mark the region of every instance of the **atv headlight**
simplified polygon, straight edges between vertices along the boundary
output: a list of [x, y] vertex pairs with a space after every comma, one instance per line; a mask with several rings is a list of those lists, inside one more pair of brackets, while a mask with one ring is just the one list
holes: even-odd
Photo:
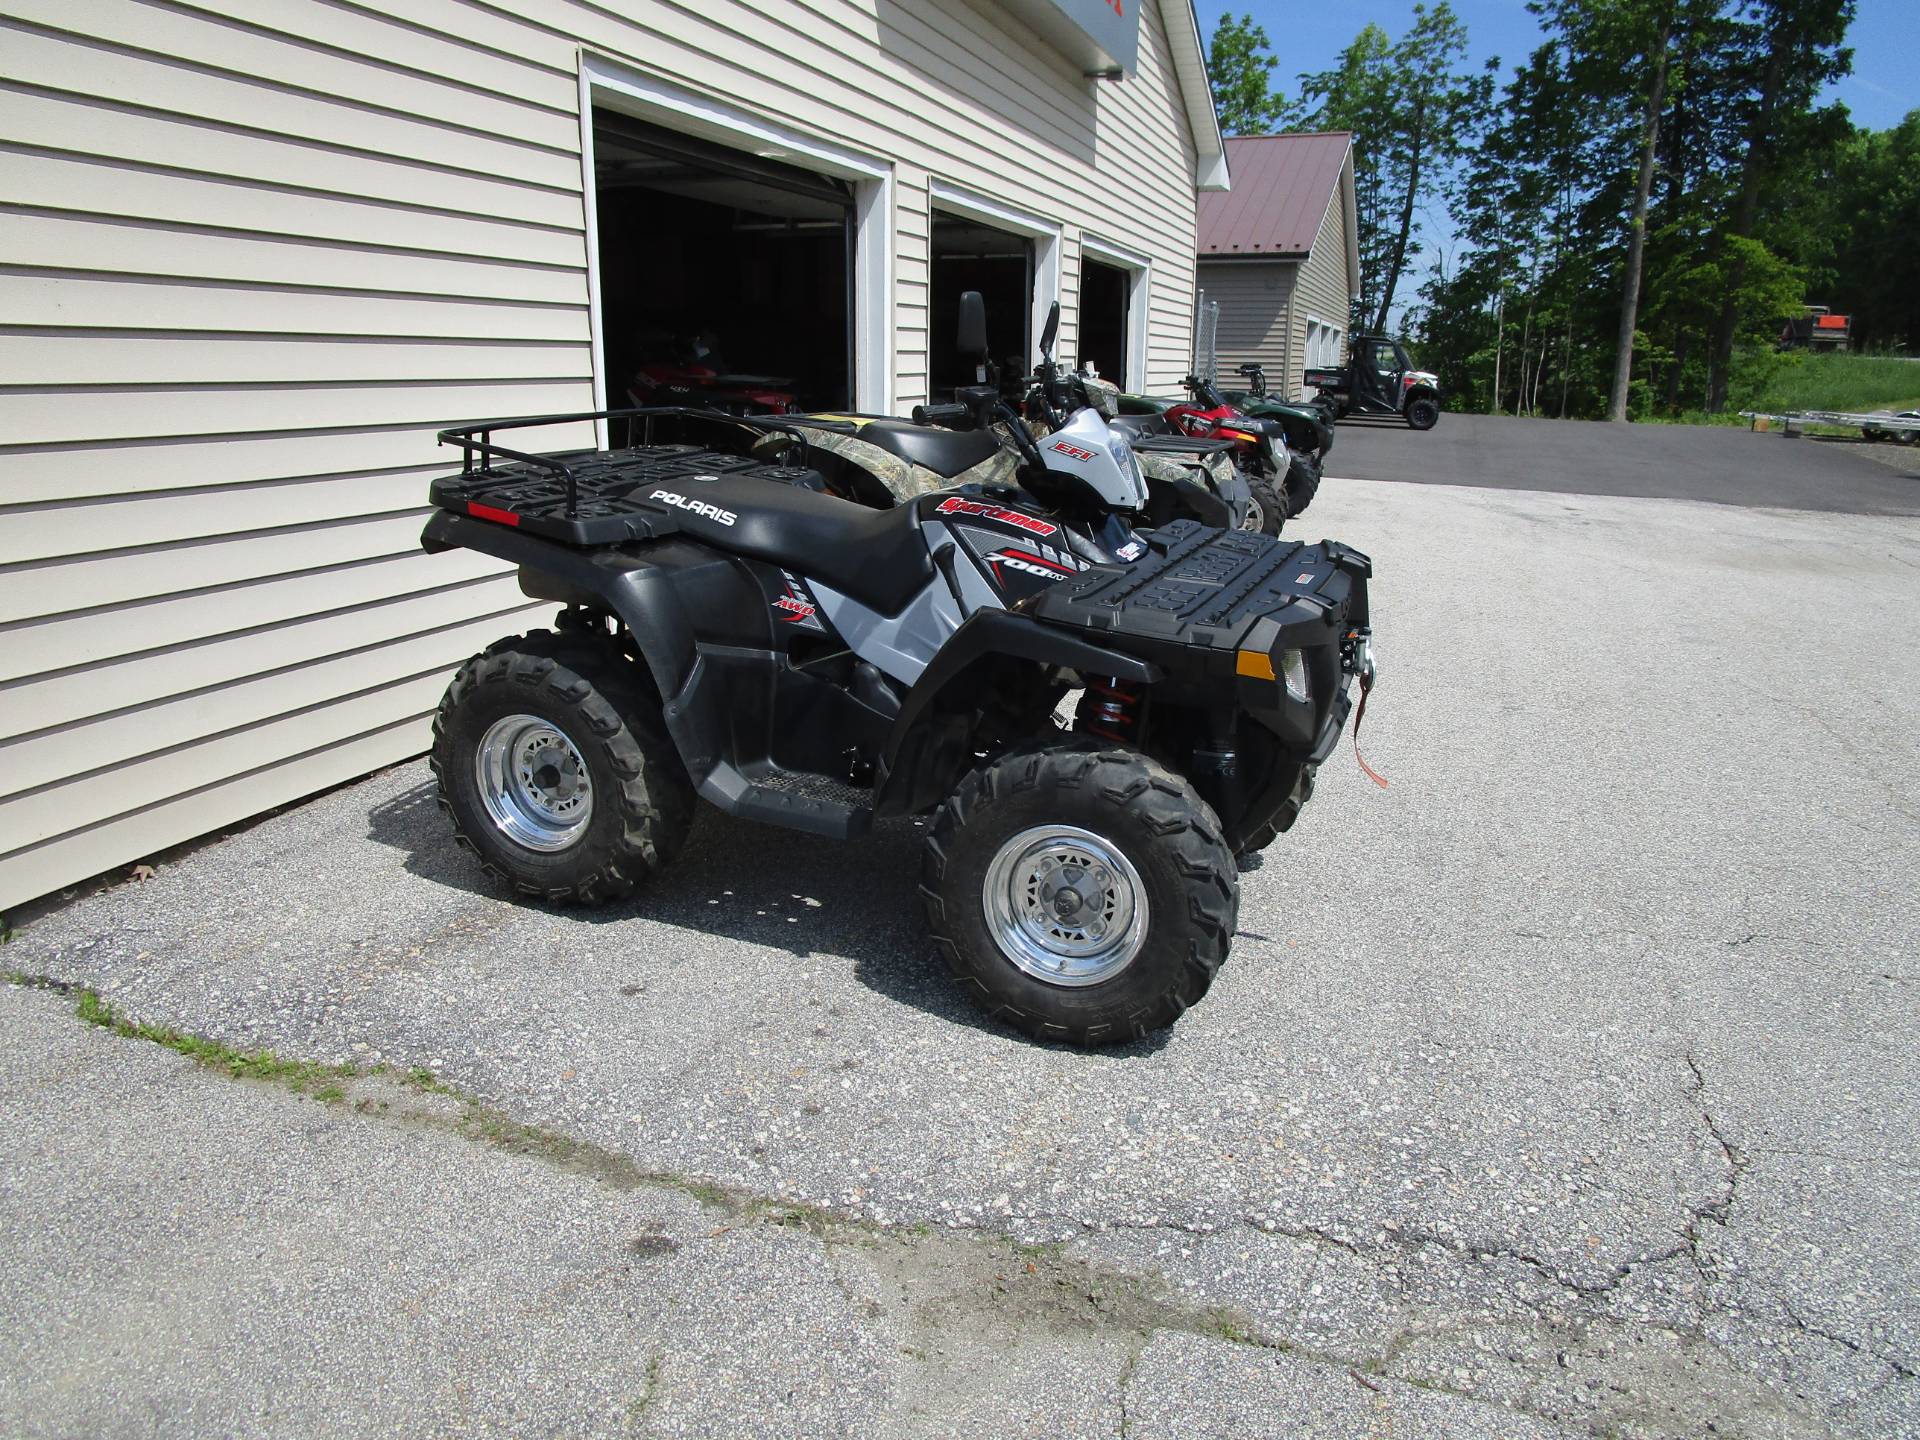
[[1289, 649], [1282, 653], [1281, 675], [1289, 696], [1304, 703], [1309, 697], [1308, 678], [1303, 652], [1297, 649]]
[[1109, 451], [1113, 459], [1127, 478], [1132, 488], [1132, 508], [1144, 509], [1148, 496], [1148, 488], [1144, 469], [1138, 456], [1133, 450], [1125, 433], [1117, 430], [1110, 430], [1108, 439]]

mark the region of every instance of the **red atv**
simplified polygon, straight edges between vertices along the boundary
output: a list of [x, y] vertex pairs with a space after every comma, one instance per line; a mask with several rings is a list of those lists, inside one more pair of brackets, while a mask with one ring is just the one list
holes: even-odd
[[1163, 417], [1182, 433], [1194, 437], [1231, 441], [1235, 446], [1235, 460], [1248, 475], [1276, 485], [1288, 468], [1284, 429], [1278, 422], [1252, 417], [1231, 404], [1212, 382], [1189, 374], [1182, 382], [1191, 399], [1168, 407]]
[[722, 372], [720, 358], [712, 352], [710, 338], [705, 333], [690, 342], [674, 341], [665, 357], [643, 362], [631, 381], [629, 397], [635, 406], [692, 406], [737, 414], [784, 414], [798, 411], [797, 397], [786, 388], [792, 382], [780, 377]]

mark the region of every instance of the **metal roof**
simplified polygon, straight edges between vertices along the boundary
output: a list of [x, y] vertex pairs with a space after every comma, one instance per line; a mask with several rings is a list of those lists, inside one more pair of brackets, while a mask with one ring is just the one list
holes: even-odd
[[1305, 258], [1313, 245], [1339, 182], [1352, 140], [1350, 131], [1229, 138], [1224, 142], [1233, 185], [1230, 191], [1201, 194], [1198, 198], [1198, 253], [1201, 257], [1256, 256], [1267, 258]]

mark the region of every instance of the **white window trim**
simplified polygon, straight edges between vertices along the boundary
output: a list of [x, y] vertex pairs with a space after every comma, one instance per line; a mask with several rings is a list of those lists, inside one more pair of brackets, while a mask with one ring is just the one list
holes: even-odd
[[929, 207], [1032, 239], [1034, 243], [1034, 290], [1031, 334], [1036, 341], [1043, 331], [1049, 307], [1060, 298], [1061, 252], [1061, 225], [933, 177], [929, 184]]
[[1082, 256], [1128, 271], [1132, 277], [1128, 305], [1127, 364], [1128, 383], [1136, 393], [1145, 393], [1152, 264], [1150, 256], [1084, 233], [1080, 242]]
[[[688, 134], [853, 183], [855, 195], [855, 247], [853, 287], [855, 350], [852, 400], [855, 410], [891, 414], [895, 387], [895, 177], [891, 162], [847, 148], [583, 49], [580, 53], [579, 93], [584, 206], [595, 408], [608, 409], [601, 313], [601, 282], [591, 114], [596, 104]], [[596, 423], [602, 445], [606, 443], [605, 421]]]

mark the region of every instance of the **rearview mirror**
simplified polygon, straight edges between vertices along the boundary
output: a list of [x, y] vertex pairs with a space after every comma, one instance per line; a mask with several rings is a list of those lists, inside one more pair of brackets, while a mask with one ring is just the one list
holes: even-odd
[[1057, 338], [1060, 316], [1060, 303], [1056, 300], [1051, 304], [1039, 344], [1040, 354], [1046, 358], [1050, 358]]
[[960, 296], [957, 333], [957, 347], [960, 353], [968, 358], [984, 363], [988, 356], [987, 328], [984, 301], [980, 292], [969, 290]]

